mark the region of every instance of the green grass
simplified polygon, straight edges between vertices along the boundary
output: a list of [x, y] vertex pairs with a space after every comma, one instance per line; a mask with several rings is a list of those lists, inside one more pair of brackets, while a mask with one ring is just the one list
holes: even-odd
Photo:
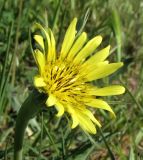
[[43, 25], [51, 27], [54, 32], [58, 44], [57, 48], [59, 49], [66, 29], [73, 17], [78, 17], [78, 26], [77, 28], [80, 33], [83, 30], [88, 33], [89, 38], [99, 34], [103, 35], [103, 42], [101, 48], [109, 44], [112, 46], [110, 60], [113, 61], [123, 61], [125, 65], [122, 69], [112, 76], [103, 80], [98, 82], [98, 85], [103, 85], [115, 83], [115, 79], [126, 88], [126, 94], [119, 96], [107, 97], [106, 99], [117, 115], [116, 119], [111, 119], [108, 113], [103, 111], [97, 111], [97, 117], [102, 121], [102, 131], [99, 130], [95, 136], [87, 135], [78, 127], [73, 130], [70, 129], [71, 121], [67, 115], [60, 119], [56, 117], [54, 108], [45, 108], [45, 111], [30, 121], [26, 131], [24, 145], [24, 159], [27, 160], [63, 160], [106, 160], [110, 159], [133, 160], [139, 160], [143, 159], [143, 90], [143, 28], [142, 30], [143, 22], [143, 3], [139, 0], [125, 0], [109, 0], [105, 1], [101, 0], [91, 0], [87, 1], [83, 0], [43, 0], [39, 1], [33, 0], [29, 1], [19, 0], [0, 0], [0, 159], [11, 160], [13, 155], [14, 135], [14, 129], [18, 110], [30, 91], [33, 87], [33, 83], [32, 78], [36, 71], [36, 66], [32, 56], [30, 44], [29, 30], [34, 31], [33, 25], [35, 21]]

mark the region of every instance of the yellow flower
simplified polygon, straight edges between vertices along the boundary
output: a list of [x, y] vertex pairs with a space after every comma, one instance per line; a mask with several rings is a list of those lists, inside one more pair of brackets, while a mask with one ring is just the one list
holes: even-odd
[[54, 36], [51, 30], [43, 28], [40, 24], [36, 25], [42, 30], [43, 36], [39, 35], [35, 35], [34, 38], [38, 44], [40, 49], [34, 49], [34, 57], [38, 66], [39, 74], [34, 77], [34, 86], [49, 96], [45, 104], [49, 107], [54, 106], [57, 110], [57, 116], [62, 116], [67, 111], [72, 118], [72, 128], [75, 128], [78, 124], [85, 131], [94, 134], [96, 133], [96, 129], [95, 125], [102, 127], [98, 120], [94, 117], [93, 113], [89, 109], [89, 107], [98, 108], [103, 109], [108, 111], [115, 117], [114, 113], [110, 106], [103, 100], [99, 98], [96, 98], [96, 96], [103, 96], [118, 95], [124, 93], [125, 89], [119, 85], [113, 85], [101, 88], [98, 88], [98, 86], [94, 86], [91, 82], [95, 80], [100, 79], [107, 76], [111, 74], [124, 65], [122, 62], [114, 63], [110, 63], [105, 60], [109, 55], [110, 45], [96, 53], [95, 52], [96, 48], [101, 44], [102, 38], [101, 36], [97, 36], [87, 42], [87, 35], [85, 32], [81, 33], [77, 38], [76, 35], [76, 28], [77, 20], [78, 19], [74, 18], [67, 30], [62, 44], [60, 52], [56, 52], [56, 45]]

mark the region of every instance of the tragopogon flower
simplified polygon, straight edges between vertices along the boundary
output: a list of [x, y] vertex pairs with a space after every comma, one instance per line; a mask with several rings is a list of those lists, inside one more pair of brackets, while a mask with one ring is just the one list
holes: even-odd
[[95, 80], [100, 79], [107, 76], [111, 74], [124, 65], [122, 62], [114, 63], [110, 63], [105, 60], [109, 55], [110, 45], [96, 53], [95, 52], [96, 48], [101, 44], [102, 38], [101, 36], [97, 36], [87, 42], [87, 35], [85, 32], [81, 33], [77, 38], [76, 36], [76, 25], [78, 19], [74, 18], [67, 30], [59, 53], [56, 50], [55, 38], [50, 28], [44, 28], [39, 24], [37, 24], [41, 31], [42, 31], [43, 35], [35, 35], [34, 38], [40, 47], [40, 49], [34, 49], [34, 57], [38, 66], [39, 74], [34, 77], [34, 85], [41, 91], [47, 94], [48, 96], [46, 103], [48, 107], [55, 106], [57, 110], [57, 116], [62, 116], [64, 112], [68, 112], [72, 119], [72, 128], [74, 128], [79, 124], [83, 130], [93, 134], [97, 133], [95, 125], [101, 127], [100, 123], [94, 116], [90, 109], [90, 107], [103, 109], [108, 111], [115, 117], [114, 113], [110, 106], [105, 101], [101, 99], [95, 97], [103, 96], [118, 95], [124, 93], [125, 89], [119, 85], [115, 85], [107, 86], [102, 88], [98, 88], [98, 86], [94, 86], [91, 82]]

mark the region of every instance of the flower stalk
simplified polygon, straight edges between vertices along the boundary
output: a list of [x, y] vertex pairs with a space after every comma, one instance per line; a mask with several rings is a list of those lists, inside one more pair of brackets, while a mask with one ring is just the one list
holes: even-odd
[[16, 122], [15, 134], [14, 143], [14, 160], [22, 160], [22, 152], [24, 136], [25, 131], [29, 121], [31, 119], [35, 116], [41, 111], [42, 111], [46, 98], [48, 97], [44, 94], [39, 93], [37, 90], [33, 90], [32, 92], [25, 101], [22, 105], [18, 114], [18, 116]]

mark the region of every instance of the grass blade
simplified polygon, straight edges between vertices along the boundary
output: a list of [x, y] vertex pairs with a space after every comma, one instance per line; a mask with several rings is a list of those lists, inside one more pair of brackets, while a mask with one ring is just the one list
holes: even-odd
[[110, 157], [112, 159], [110, 160], [115, 160], [114, 154], [112, 152], [107, 142], [101, 129], [99, 127], [99, 131], [101, 135], [107, 149]]

